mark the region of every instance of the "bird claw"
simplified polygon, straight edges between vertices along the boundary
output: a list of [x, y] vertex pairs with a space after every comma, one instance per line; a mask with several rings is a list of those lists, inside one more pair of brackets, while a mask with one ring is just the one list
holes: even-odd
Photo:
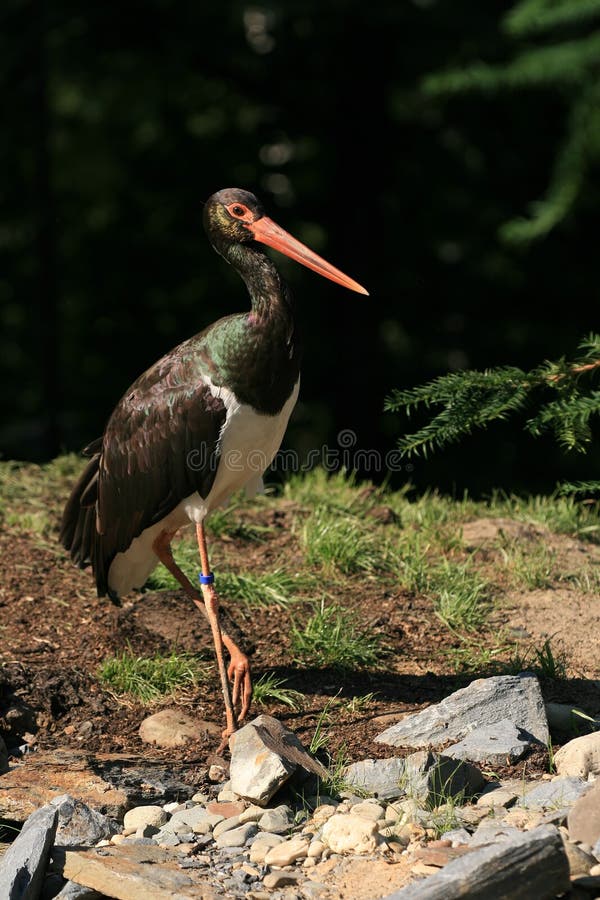
[[242, 721], [246, 718], [250, 708], [252, 697], [252, 685], [249, 660], [247, 656], [238, 650], [232, 653], [228, 669], [228, 677], [233, 686], [232, 695], [232, 702], [235, 710], [239, 705], [238, 723]]

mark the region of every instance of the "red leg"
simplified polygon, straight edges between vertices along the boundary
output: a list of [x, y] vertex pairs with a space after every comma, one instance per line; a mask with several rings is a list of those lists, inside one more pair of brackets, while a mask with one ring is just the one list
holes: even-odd
[[[252, 693], [249, 662], [247, 657], [228, 634], [219, 628], [218, 615], [218, 598], [212, 586], [202, 586], [204, 600], [174, 560], [170, 544], [174, 534], [164, 531], [153, 542], [153, 549], [159, 559], [176, 579], [186, 593], [210, 623], [213, 636], [226, 708], [227, 728], [224, 734], [224, 740], [219, 750], [224, 749], [228, 737], [235, 729], [235, 705], [241, 700], [239, 720], [243, 720], [249, 710]], [[205, 557], [201, 557], [204, 574], [209, 574], [205, 539], [203, 545]], [[223, 658], [223, 644], [230, 654], [230, 664], [226, 672]], [[227, 675], [233, 683], [233, 698], [230, 697]], [[218, 638], [215, 640], [215, 623], [218, 630]], [[219, 639], [220, 657], [216, 646]]]

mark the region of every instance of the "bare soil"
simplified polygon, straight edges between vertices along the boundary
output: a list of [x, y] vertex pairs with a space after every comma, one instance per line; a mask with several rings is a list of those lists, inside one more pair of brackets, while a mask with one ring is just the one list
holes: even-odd
[[[147, 752], [138, 735], [139, 723], [151, 712], [177, 703], [202, 719], [223, 723], [222, 702], [216, 673], [197, 688], [148, 707], [129, 697], [117, 697], [101, 685], [97, 675], [101, 662], [129, 647], [139, 656], [179, 649], [212, 655], [209, 628], [187, 598], [177, 591], [146, 591], [130, 597], [119, 607], [96, 597], [90, 572], [74, 568], [55, 540], [62, 496], [54, 490], [45, 505], [50, 523], [44, 534], [23, 526], [27, 517], [17, 517], [0, 532], [0, 729], [10, 749], [24, 742], [43, 748], [72, 748], [134, 754]], [[349, 761], [398, 753], [372, 739], [396, 717], [439, 700], [487, 670], [458, 672], [449, 651], [462, 643], [436, 616], [430, 596], [405, 591], [393, 580], [360, 574], [328, 586], [338, 602], [355, 611], [363, 627], [377, 633], [387, 649], [380, 666], [367, 670], [313, 669], [294, 661], [290, 643], [290, 620], [308, 614], [302, 603], [289, 608], [236, 609], [222, 597], [223, 606], [239, 623], [246, 647], [252, 650], [253, 676], [272, 671], [305, 696], [301, 710], [275, 704], [255, 709], [280, 717], [308, 745], [326, 704], [330, 755], [342, 747]], [[481, 647], [492, 646], [501, 627], [528, 646], [552, 637], [564, 651], [568, 671], [565, 679], [541, 679], [545, 699], [576, 704], [595, 715], [600, 709], [599, 598], [575, 587], [515, 591], [509, 588], [496, 550], [489, 542], [498, 532], [498, 523], [481, 519], [465, 524], [465, 552], [494, 574], [499, 598], [483, 631], [473, 637]], [[282, 564], [298, 569], [305, 563], [293, 528], [295, 505], [280, 498], [242, 512], [242, 517], [272, 529], [265, 542], [215, 537], [210, 544], [215, 571], [227, 563], [238, 571], [266, 571]], [[571, 538], [540, 532], [521, 538], [549, 542], [564, 566], [573, 568], [584, 558], [597, 560], [599, 547]], [[163, 753], [166, 757], [198, 762], [207, 760], [216, 748], [208, 741]], [[526, 762], [528, 774], [545, 769], [546, 761], [540, 754]], [[395, 518], [378, 515], [377, 528], [402, 528]], [[31, 714], [5, 715], [15, 701], [31, 707]], [[350, 699], [374, 692], [375, 698], [367, 704], [349, 704]], [[521, 774], [523, 763], [513, 769]]]

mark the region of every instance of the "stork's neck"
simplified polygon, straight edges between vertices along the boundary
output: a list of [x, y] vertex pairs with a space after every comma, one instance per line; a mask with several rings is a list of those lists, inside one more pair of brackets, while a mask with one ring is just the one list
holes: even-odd
[[233, 244], [220, 251], [227, 260], [239, 273], [246, 285], [251, 299], [252, 317], [257, 321], [279, 318], [287, 319], [293, 331], [293, 306], [290, 292], [274, 264], [257, 243], [249, 244]]

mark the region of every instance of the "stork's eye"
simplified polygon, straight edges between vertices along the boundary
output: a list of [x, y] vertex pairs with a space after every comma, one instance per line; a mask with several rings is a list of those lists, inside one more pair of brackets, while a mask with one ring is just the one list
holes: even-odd
[[231, 215], [236, 218], [248, 220], [251, 216], [251, 213], [247, 206], [237, 203], [229, 205], [227, 208]]

